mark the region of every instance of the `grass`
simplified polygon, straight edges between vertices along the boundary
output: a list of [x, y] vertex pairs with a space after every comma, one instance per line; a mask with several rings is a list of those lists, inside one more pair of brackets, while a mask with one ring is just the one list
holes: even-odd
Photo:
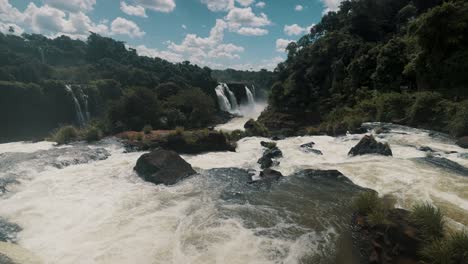
[[54, 132], [51, 138], [55, 142], [60, 145], [69, 143], [77, 139], [79, 135], [78, 131], [75, 127], [71, 126], [65, 126], [60, 128], [55, 132]]
[[92, 142], [99, 141], [103, 136], [103, 132], [98, 128], [94, 126], [90, 127], [84, 131], [84, 138], [85, 138], [87, 142]]
[[445, 222], [443, 218], [442, 212], [438, 208], [434, 206], [429, 203], [423, 203], [414, 206], [412, 210], [410, 218], [411, 222], [417, 226], [423, 238], [428, 241], [431, 241], [439, 239], [443, 237], [445, 228]]
[[380, 199], [377, 193], [375, 192], [367, 191], [359, 194], [353, 201], [353, 206], [359, 213], [364, 215], [368, 215], [373, 212], [377, 209], [382, 206]]
[[444, 239], [437, 239], [425, 245], [420, 252], [421, 257], [424, 259], [424, 263], [439, 264], [455, 264], [468, 263], [468, 233], [465, 231], [459, 231]]

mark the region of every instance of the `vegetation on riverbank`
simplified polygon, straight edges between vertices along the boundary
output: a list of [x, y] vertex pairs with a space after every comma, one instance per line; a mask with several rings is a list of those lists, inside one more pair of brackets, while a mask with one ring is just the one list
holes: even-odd
[[433, 0], [429, 1], [411, 0], [387, 0], [383, 1], [369, 0], [342, 1], [338, 11], [326, 14], [319, 23], [312, 28], [311, 32], [287, 47], [288, 57], [284, 63], [279, 64], [276, 70], [279, 80], [273, 86], [269, 101], [271, 107], [258, 119], [271, 130], [285, 130], [302, 133], [307, 127], [312, 133], [323, 132], [336, 135], [355, 130], [363, 121], [377, 121], [394, 122], [411, 126], [438, 130], [457, 136], [468, 135], [468, 96], [466, 70], [468, 66], [468, 2], [461, 0]]
[[387, 235], [388, 243], [398, 245], [400, 252], [384, 252], [387, 248], [381, 249], [381, 256], [395, 254], [391, 257], [399, 258], [398, 253], [423, 263], [440, 264], [452, 264], [465, 263], [468, 259], [468, 234], [467, 230], [450, 230], [447, 226], [441, 210], [428, 203], [417, 204], [409, 211], [394, 208], [394, 204], [390, 199], [380, 198], [376, 192], [371, 191], [362, 193], [354, 199], [353, 204], [355, 210], [358, 215], [354, 223], [364, 230], [369, 230], [370, 233], [369, 238], [377, 241], [379, 237], [379, 232], [392, 233]]

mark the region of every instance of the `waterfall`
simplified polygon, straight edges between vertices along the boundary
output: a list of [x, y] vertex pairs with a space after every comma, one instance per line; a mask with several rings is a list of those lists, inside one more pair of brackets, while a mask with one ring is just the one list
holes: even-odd
[[226, 96], [224, 90], [224, 86], [222, 83], [215, 88], [215, 91], [218, 99], [218, 103], [222, 111], [229, 112], [231, 111], [231, 105], [228, 98]]
[[[80, 103], [75, 94], [73, 90], [70, 85], [65, 85], [66, 90], [70, 93], [74, 102], [75, 108], [76, 116], [78, 123], [80, 126], [84, 126], [86, 122], [86, 119], [84, 114], [83, 113]], [[86, 101], [85, 106], [86, 109], [87, 107], [87, 100], [84, 101]], [[89, 114], [88, 112], [87, 115]]]
[[81, 87], [82, 86], [78, 86], [78, 91], [81, 101], [83, 102], [84, 110], [86, 121], [89, 121], [91, 118], [89, 110], [88, 101], [88, 95], [86, 95]]
[[239, 108], [235, 94], [231, 91], [227, 85], [228, 84], [223, 84], [224, 88], [228, 93], [229, 94], [229, 98], [231, 105], [231, 111], [236, 112], [238, 112]]
[[254, 95], [253, 94], [247, 86], [245, 86], [246, 93], [248, 102], [248, 105], [253, 106], [255, 103]]

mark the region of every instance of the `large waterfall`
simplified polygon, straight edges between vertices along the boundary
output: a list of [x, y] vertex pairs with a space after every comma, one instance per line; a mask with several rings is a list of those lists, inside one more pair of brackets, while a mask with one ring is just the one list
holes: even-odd
[[66, 90], [70, 93], [74, 102], [75, 109], [77, 122], [81, 127], [85, 126], [86, 122], [90, 119], [90, 115], [88, 107], [87, 94], [86, 96], [80, 87], [79, 91], [78, 91], [84, 105], [85, 111], [83, 111], [80, 102], [77, 97], [71, 86], [72, 85], [65, 85]]
[[[242, 115], [242, 106], [240, 106], [234, 92], [230, 89], [228, 85], [224, 83], [220, 83], [215, 89], [217, 96], [219, 105], [221, 110], [234, 114]], [[255, 103], [254, 95], [250, 89], [246, 85], [245, 88], [247, 100], [245, 104], [250, 108], [254, 107]]]

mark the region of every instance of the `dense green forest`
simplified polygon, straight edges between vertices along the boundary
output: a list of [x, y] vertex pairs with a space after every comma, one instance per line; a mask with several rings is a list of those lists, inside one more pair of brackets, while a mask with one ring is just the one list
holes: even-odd
[[339, 134], [354, 130], [364, 121], [385, 121], [448, 132], [455, 136], [468, 135], [468, 30], [468, 2], [463, 0], [348, 0], [342, 2], [339, 11], [325, 14], [321, 21], [311, 29], [309, 33], [287, 47], [288, 56], [286, 61], [278, 65], [276, 71], [279, 80], [272, 87], [269, 109], [263, 113], [260, 119], [269, 129], [290, 133], [302, 128], [310, 133], [320, 133]]
[[[13, 34], [0, 34], [0, 113], [0, 139], [21, 139], [30, 137], [47, 135], [51, 130], [61, 125], [76, 123], [76, 112], [74, 100], [70, 93], [74, 94], [81, 106], [86, 105], [90, 123], [96, 123], [102, 131], [115, 133], [124, 130], [140, 130], [146, 125], [161, 129], [182, 126], [190, 128], [203, 127], [216, 121], [216, 103], [214, 89], [218, 82], [212, 77], [210, 68], [201, 68], [186, 62], [175, 64], [161, 59], [138, 56], [135, 50], [126, 47], [124, 43], [92, 33], [86, 41], [74, 40], [64, 36], [53, 39], [34, 34], [24, 34], [20, 37]], [[68, 91], [65, 85], [70, 85]]]

